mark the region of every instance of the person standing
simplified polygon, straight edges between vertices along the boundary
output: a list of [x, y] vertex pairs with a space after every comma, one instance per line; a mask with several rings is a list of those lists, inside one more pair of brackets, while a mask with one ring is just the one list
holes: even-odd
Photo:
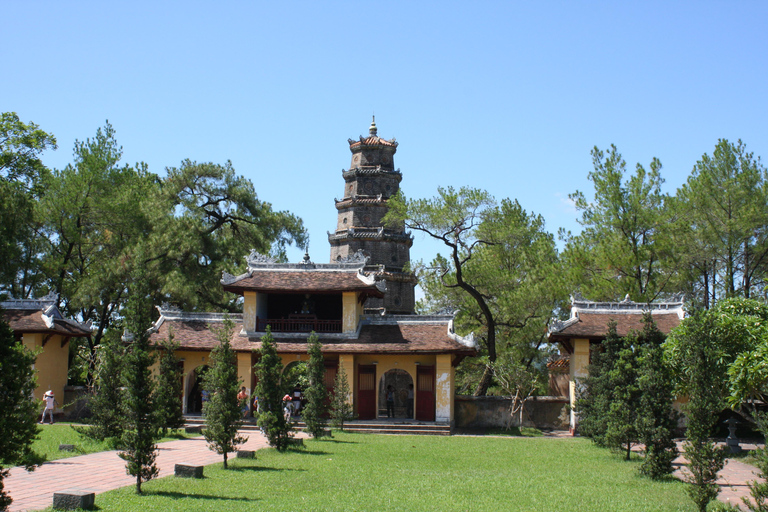
[[246, 387], [242, 386], [240, 391], [237, 396], [237, 399], [241, 407], [241, 411], [244, 419], [248, 417], [248, 395], [246, 391]]
[[387, 416], [389, 418], [394, 418], [395, 414], [394, 413], [394, 389], [392, 385], [387, 386], [386, 400]]
[[45, 406], [41, 419], [40, 424], [44, 424], [45, 420], [46, 413], [48, 413], [50, 418], [50, 424], [54, 424], [53, 414], [55, 406], [59, 404], [55, 399], [54, 394], [52, 390], [48, 390], [43, 394], [43, 399]]

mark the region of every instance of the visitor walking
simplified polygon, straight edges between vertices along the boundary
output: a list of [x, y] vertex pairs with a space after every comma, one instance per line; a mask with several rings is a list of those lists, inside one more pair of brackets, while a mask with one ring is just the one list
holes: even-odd
[[386, 400], [387, 416], [389, 418], [394, 418], [395, 414], [394, 413], [394, 389], [392, 385], [387, 386]]
[[58, 405], [52, 390], [48, 390], [43, 394], [43, 399], [45, 406], [42, 415], [41, 419], [40, 424], [44, 424], [45, 420], [46, 413], [48, 413], [50, 420], [50, 424], [54, 424], [53, 414], [55, 406]]

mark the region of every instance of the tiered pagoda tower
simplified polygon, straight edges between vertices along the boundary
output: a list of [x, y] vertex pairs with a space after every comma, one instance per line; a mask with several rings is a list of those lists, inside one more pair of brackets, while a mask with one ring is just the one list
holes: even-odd
[[360, 251], [369, 257], [367, 270], [377, 272], [386, 282], [387, 290], [384, 298], [368, 298], [364, 309], [369, 313], [385, 311], [390, 314], [413, 314], [415, 305], [414, 290], [416, 279], [414, 275], [403, 271], [404, 265], [410, 261], [409, 250], [413, 242], [413, 237], [405, 232], [404, 224], [395, 228], [383, 226], [382, 219], [388, 210], [387, 200], [398, 191], [402, 176], [400, 170], [395, 170], [393, 160], [398, 144], [394, 139], [388, 140], [378, 137], [375, 116], [369, 128], [369, 137], [360, 136], [359, 140], [349, 139], [349, 147], [352, 154], [350, 169], [342, 171], [345, 184], [343, 200], [336, 200], [338, 219], [335, 232], [328, 234], [331, 250], [331, 262], [346, 261]]

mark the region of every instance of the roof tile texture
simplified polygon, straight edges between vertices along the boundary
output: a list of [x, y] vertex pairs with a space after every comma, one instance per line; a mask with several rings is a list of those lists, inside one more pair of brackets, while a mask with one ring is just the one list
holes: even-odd
[[[323, 353], [374, 353], [381, 354], [420, 353], [451, 353], [474, 355], [476, 351], [453, 340], [447, 333], [447, 323], [401, 323], [397, 325], [368, 325], [362, 327], [359, 338], [321, 338]], [[157, 333], [151, 335], [151, 341], [156, 344], [168, 337], [169, 327], [173, 329], [174, 339], [179, 343], [182, 350], [212, 350], [218, 343], [215, 333], [203, 322], [164, 321]], [[307, 334], [297, 334], [289, 338], [280, 337], [275, 339], [280, 353], [307, 353]], [[258, 337], [246, 338], [239, 335], [242, 329], [242, 324], [237, 324], [232, 339], [232, 347], [238, 351], [248, 351], [260, 349], [261, 343]]]
[[3, 316], [14, 332], [47, 333], [55, 333], [70, 337], [90, 336], [90, 331], [78, 327], [62, 320], [54, 319], [53, 326], [49, 328], [43, 319], [43, 312], [40, 310], [9, 310], [3, 311]]
[[[566, 338], [604, 338], [608, 332], [608, 324], [611, 320], [615, 320], [617, 324], [617, 334], [622, 337], [626, 336], [632, 331], [640, 332], [643, 328], [643, 314], [634, 314], [607, 312], [603, 313], [592, 313], [580, 312], [579, 321], [558, 332], [551, 334], [550, 339], [555, 340]], [[681, 320], [676, 313], [652, 314], [653, 319], [660, 331], [667, 335], [674, 328], [679, 325]]]
[[264, 292], [303, 293], [307, 292], [320, 293], [337, 293], [347, 291], [361, 291], [368, 290], [379, 294], [375, 284], [367, 284], [358, 278], [356, 272], [342, 271], [261, 271], [255, 270], [252, 275], [229, 285], [225, 285], [224, 289], [229, 291], [246, 290], [254, 290]]

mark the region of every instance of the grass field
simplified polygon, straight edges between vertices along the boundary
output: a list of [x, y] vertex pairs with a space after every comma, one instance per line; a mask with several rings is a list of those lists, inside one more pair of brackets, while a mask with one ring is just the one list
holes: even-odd
[[135, 495], [132, 486], [97, 496], [96, 504], [102, 510], [183, 511], [196, 510], [226, 511], [265, 510], [291, 511], [336, 510], [501, 511], [693, 511], [694, 507], [685, 494], [683, 484], [673, 479], [658, 483], [637, 475], [637, 460], [627, 462], [605, 450], [597, 449], [586, 439], [395, 436], [336, 433], [333, 440], [308, 440], [306, 449], [279, 453], [271, 449], [259, 451], [256, 460], [233, 460], [229, 470], [223, 470], [220, 464], [205, 467], [205, 479], [193, 480], [171, 477], [146, 483], [144, 496]]
[[[57, 423], [52, 425], [46, 424], [40, 426], [40, 437], [33, 443], [33, 450], [38, 453], [45, 455], [47, 460], [56, 460], [85, 454], [114, 449], [105, 442], [94, 441], [78, 434], [68, 423]], [[71, 444], [75, 446], [75, 451], [59, 451], [59, 444]], [[162, 439], [165, 441], [184, 438], [186, 435], [182, 433], [178, 433]]]

